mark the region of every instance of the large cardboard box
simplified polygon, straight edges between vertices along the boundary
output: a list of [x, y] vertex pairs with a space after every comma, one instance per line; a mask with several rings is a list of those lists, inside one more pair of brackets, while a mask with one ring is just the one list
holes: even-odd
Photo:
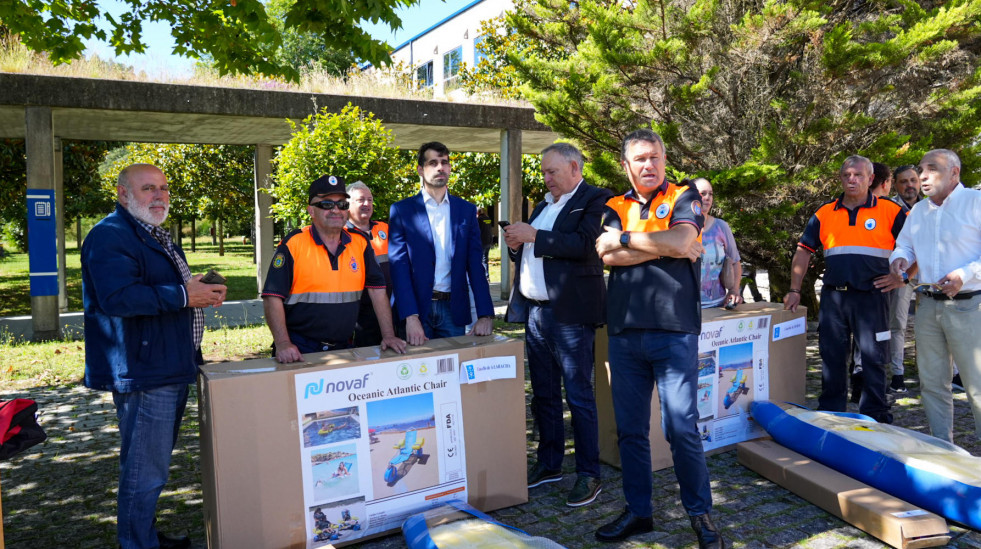
[[[302, 452], [310, 452], [301, 441], [302, 420], [298, 419], [298, 395], [307, 396], [297, 388], [312, 372], [337, 377], [342, 369], [376, 366], [379, 371], [396, 362], [457, 354], [460, 366], [481, 359], [493, 369], [496, 358], [514, 364], [514, 377], [460, 385], [468, 502], [485, 512], [526, 502], [526, 444], [523, 342], [501, 336], [466, 337], [431, 340], [421, 347], [410, 347], [407, 354], [380, 353], [378, 347], [305, 355], [306, 363], [285, 365], [266, 359], [205, 365], [199, 375], [202, 476], [207, 539], [210, 548], [307, 548], [311, 510], [305, 507], [304, 490], [309, 490], [309, 472], [303, 473]], [[387, 439], [380, 443], [372, 431], [370, 455], [386, 461], [398, 452]], [[427, 457], [430, 463], [443, 463], [448, 447], [425, 446], [427, 452], [441, 454]], [[337, 408], [370, 406], [351, 395], [336, 404]], [[432, 429], [443, 427], [441, 409], [437, 406]], [[365, 444], [369, 424], [361, 427], [360, 444]], [[389, 509], [389, 519], [398, 520], [399, 509]], [[372, 473], [371, 480], [383, 487], [380, 475]], [[447, 494], [425, 495], [427, 503]], [[431, 468], [417, 465], [412, 476]], [[332, 542], [342, 547], [346, 540]], [[431, 433], [427, 445], [435, 438]]]
[[890, 545], [902, 549], [912, 549], [945, 545], [950, 538], [946, 522], [942, 517], [919, 508], [814, 461], [771, 440], [758, 440], [739, 444], [737, 448], [737, 457], [742, 464], [770, 480], [784, 487], [810, 502]]
[[[707, 416], [699, 423], [708, 455], [735, 448], [736, 443], [765, 435], [764, 431], [747, 420], [749, 404], [757, 395], [764, 395], [768, 400], [802, 403], [805, 395], [806, 309], [800, 306], [796, 312], [784, 310], [781, 304], [761, 303], [740, 304], [734, 311], [721, 308], [702, 309], [703, 332], [700, 337], [700, 349], [707, 348], [699, 357], [702, 372], [716, 371], [720, 378], [714, 381], [715, 386], [699, 390], [700, 408], [709, 401], [714, 401], [715, 414]], [[600, 452], [601, 460], [617, 467], [621, 466], [610, 384], [610, 369], [606, 328], [596, 331], [596, 378], [595, 389], [598, 413]], [[651, 403], [650, 445], [653, 471], [672, 466], [673, 461], [661, 427], [659, 396], [655, 389]], [[725, 358], [723, 349], [742, 350], [751, 349], [753, 368], [736, 367], [737, 358]]]

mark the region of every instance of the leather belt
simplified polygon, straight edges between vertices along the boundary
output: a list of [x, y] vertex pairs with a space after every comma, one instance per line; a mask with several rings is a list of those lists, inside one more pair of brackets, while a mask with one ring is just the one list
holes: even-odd
[[548, 300], [536, 300], [528, 298], [525, 298], [527, 302], [528, 302], [533, 305], [540, 307], [546, 307], [550, 306], [550, 301]]
[[958, 293], [951, 297], [941, 292], [923, 291], [921, 293], [936, 300], [964, 300], [969, 299], [981, 294], [981, 290], [977, 290], [975, 291]]
[[446, 301], [450, 300], [451, 293], [447, 292], [433, 291], [432, 298], [433, 301]]

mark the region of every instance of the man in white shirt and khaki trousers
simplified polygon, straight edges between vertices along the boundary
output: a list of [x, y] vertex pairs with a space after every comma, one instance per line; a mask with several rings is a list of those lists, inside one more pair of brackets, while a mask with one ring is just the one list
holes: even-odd
[[920, 282], [933, 285], [921, 289], [915, 328], [917, 359], [924, 410], [933, 436], [953, 442], [952, 359], [957, 363], [974, 416], [976, 436], [981, 437], [981, 341], [978, 337], [978, 327], [981, 323], [981, 191], [965, 188], [960, 181], [961, 162], [951, 150], [937, 149], [927, 153], [920, 162], [922, 191], [928, 199], [918, 202], [911, 211], [890, 258], [892, 272], [903, 274], [914, 262], [918, 263]]

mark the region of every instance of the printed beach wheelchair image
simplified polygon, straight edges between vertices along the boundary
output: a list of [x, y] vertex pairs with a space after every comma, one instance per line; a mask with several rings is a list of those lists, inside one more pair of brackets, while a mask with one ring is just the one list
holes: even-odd
[[358, 407], [351, 407], [305, 414], [303, 418], [303, 427], [304, 447], [307, 448], [335, 442], [341, 442], [361, 438], [361, 428]]
[[425, 393], [371, 402], [366, 404], [369, 430], [373, 430], [378, 443], [371, 444], [371, 461], [374, 497], [376, 499], [434, 486], [439, 483], [438, 459], [429, 459], [438, 454], [433, 399], [431, 393]]
[[321, 501], [359, 493], [359, 480], [357, 466], [356, 444], [351, 443], [312, 453], [311, 458], [311, 476], [313, 483], [315, 501]]
[[363, 535], [363, 525], [361, 521], [365, 514], [364, 497], [358, 497], [309, 508], [313, 521], [313, 547], [321, 547], [339, 541], [347, 541], [359, 538]]
[[725, 346], [719, 349], [719, 378], [718, 383], [721, 400], [718, 412], [719, 418], [738, 414], [747, 413], [752, 399], [749, 391], [752, 386], [753, 368], [753, 348], [752, 343], [740, 343], [740, 344]]

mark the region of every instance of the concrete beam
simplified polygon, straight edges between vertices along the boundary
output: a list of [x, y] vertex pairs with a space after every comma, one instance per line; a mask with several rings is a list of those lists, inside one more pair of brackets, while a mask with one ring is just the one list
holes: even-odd
[[[501, 219], [512, 220], [520, 220], [523, 199], [521, 155], [522, 131], [517, 129], [506, 129], [500, 131], [501, 193]], [[501, 274], [500, 299], [509, 300], [514, 272], [514, 267], [507, 253], [502, 231], [499, 240], [501, 247]]]
[[[53, 129], [52, 110], [48, 107], [27, 107], [25, 114], [26, 137], [25, 135], [27, 184], [28, 192], [32, 189], [55, 190], [55, 143]], [[60, 337], [58, 295], [31, 296], [32, 321], [33, 325], [32, 331], [34, 340], [54, 339]], [[32, 249], [50, 244], [52, 250], [58, 249], [54, 243], [44, 243], [29, 240]]]
[[0, 138], [20, 138], [24, 136], [23, 108], [27, 106], [49, 106], [54, 112], [54, 133], [63, 139], [112, 140], [161, 143], [266, 144], [279, 145], [289, 140], [291, 133], [287, 120], [298, 122], [322, 108], [336, 113], [349, 103], [374, 114], [394, 135], [395, 144], [402, 149], [414, 149], [431, 138], [436, 127], [442, 141], [455, 151], [498, 152], [500, 127], [524, 130], [528, 152], [535, 152], [555, 140], [555, 133], [534, 118], [534, 109], [530, 107], [463, 103], [458, 102], [354, 96], [275, 90], [213, 87], [0, 73]]
[[255, 230], [255, 242], [254, 240], [257, 274], [257, 295], [262, 291], [266, 272], [269, 267], [275, 249], [274, 234], [274, 224], [271, 215], [271, 206], [274, 198], [262, 189], [269, 189], [272, 184], [272, 145], [256, 145], [254, 164]]

